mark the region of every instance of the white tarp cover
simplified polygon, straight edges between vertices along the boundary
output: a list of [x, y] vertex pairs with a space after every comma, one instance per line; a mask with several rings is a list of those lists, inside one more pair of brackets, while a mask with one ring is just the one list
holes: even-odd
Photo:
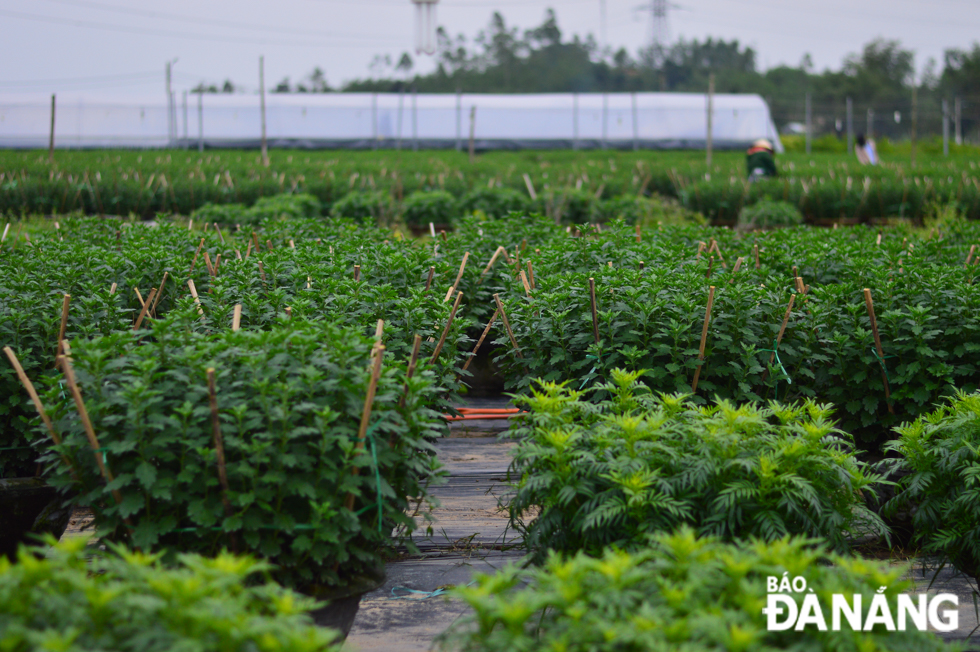
[[[417, 94], [326, 93], [322, 94], [267, 94], [267, 135], [270, 146], [310, 148], [332, 147], [363, 148], [402, 148], [468, 147], [471, 109], [475, 108], [474, 142], [477, 149], [566, 148], [704, 148], [707, 134], [707, 95], [690, 93], [530, 94]], [[197, 95], [190, 95], [186, 105], [178, 98], [174, 113], [176, 132], [172, 141], [169, 136], [166, 99], [144, 101], [83, 96], [57, 97], [55, 144], [60, 148], [197, 146], [200, 138], [207, 147], [256, 147], [261, 141], [261, 120], [259, 96], [238, 94], [203, 94], [200, 115]], [[783, 151], [767, 105], [759, 95], [717, 94], [713, 100], [713, 143], [718, 149], [746, 147], [757, 138], [768, 138]], [[43, 148], [48, 146], [50, 119], [50, 97], [0, 97], [0, 147]]]

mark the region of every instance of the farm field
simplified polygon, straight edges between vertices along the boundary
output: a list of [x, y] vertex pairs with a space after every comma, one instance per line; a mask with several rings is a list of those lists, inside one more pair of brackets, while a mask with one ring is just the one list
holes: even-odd
[[[92, 513], [100, 540], [132, 553], [105, 562], [106, 574], [83, 578], [81, 547], [63, 542], [45, 563], [62, 578], [52, 594], [90, 581], [89, 595], [125, 584], [134, 594], [173, 591], [184, 573], [205, 572], [237, 594], [236, 610], [276, 617], [266, 630], [285, 649], [339, 649], [339, 644], [285, 615], [314, 608], [306, 596], [336, 604], [386, 586], [382, 575], [448, 524], [434, 497], [453, 505], [455, 486], [507, 475], [500, 511], [530, 567], [477, 577], [451, 594], [470, 608], [469, 624], [453, 628], [440, 644], [454, 650], [565, 649], [793, 649], [949, 650], [933, 633], [875, 626], [867, 631], [769, 630], [765, 614], [769, 577], [803, 576], [821, 598], [837, 593], [864, 597], [864, 618], [876, 599], [897, 614], [901, 595], [913, 589], [903, 570], [866, 558], [909, 553], [948, 562], [974, 583], [980, 575], [976, 465], [980, 431], [978, 300], [980, 203], [972, 159], [923, 159], [915, 170], [883, 166], [869, 182], [839, 156], [781, 157], [781, 165], [820, 173], [744, 187], [741, 154], [722, 153], [709, 182], [691, 153], [487, 154], [472, 166], [459, 154], [322, 154], [275, 152], [268, 171], [248, 152], [189, 153], [58, 153], [57, 173], [36, 152], [1, 156], [6, 214], [0, 250], [0, 395], [0, 467], [3, 479], [40, 477]], [[460, 422], [506, 421], [509, 467], [485, 476], [461, 468]], [[832, 227], [722, 228], [705, 223], [733, 221], [744, 204], [770, 210], [773, 200], [788, 200], [806, 221], [846, 218], [869, 223]], [[473, 407], [476, 395], [512, 392], [514, 408]], [[90, 201], [113, 196], [138, 208], [102, 211]], [[899, 214], [870, 211], [877, 183], [881, 207], [899, 196]], [[0, 581], [34, 585], [23, 562]], [[813, 197], [836, 194], [838, 214], [826, 214]], [[77, 203], [41, 204], [79, 185]], [[410, 226], [429, 232], [429, 222], [445, 225], [444, 232], [412, 238]], [[64, 526], [54, 514], [38, 527], [56, 535]], [[132, 557], [149, 551], [163, 556], [150, 564]], [[80, 641], [95, 640], [79, 616]], [[133, 600], [133, 619], [140, 615], [150, 602]], [[222, 550], [263, 560], [245, 564]]]
[[703, 152], [678, 151], [494, 152], [480, 154], [472, 164], [462, 152], [397, 152], [273, 151], [267, 168], [255, 151], [216, 150], [200, 153], [187, 151], [58, 151], [52, 166], [46, 152], [10, 151], [0, 153], [0, 211], [10, 215], [84, 213], [153, 218], [159, 213], [187, 215], [208, 202], [254, 204], [257, 199], [283, 192], [307, 192], [318, 198], [326, 211], [351, 192], [379, 192], [393, 201], [386, 218], [399, 214], [402, 202], [415, 191], [446, 191], [459, 201], [474, 191], [494, 186], [519, 192], [531, 210], [577, 222], [601, 221], [615, 215], [614, 207], [601, 205], [617, 199], [656, 194], [671, 199], [717, 223], [733, 223], [741, 207], [767, 197], [794, 202], [810, 221], [845, 219], [862, 221], [895, 216], [921, 220], [931, 203], [955, 201], [971, 219], [980, 216], [977, 151], [963, 146], [947, 159], [927, 146], [920, 147], [915, 168], [910, 165], [910, 153], [897, 147], [893, 154], [882, 153], [883, 165], [873, 168], [860, 166], [852, 156], [822, 153], [789, 153], [778, 157], [781, 178], [749, 186], [744, 183], [744, 155], [740, 152], [716, 152], [709, 179]]

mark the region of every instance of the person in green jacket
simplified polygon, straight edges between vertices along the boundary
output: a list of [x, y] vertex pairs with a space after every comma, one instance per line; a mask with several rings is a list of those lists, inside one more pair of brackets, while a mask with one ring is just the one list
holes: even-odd
[[775, 162], [773, 145], [767, 139], [759, 139], [753, 143], [752, 147], [747, 150], [747, 169], [749, 180], [754, 181], [764, 177], [774, 177], [778, 176]]

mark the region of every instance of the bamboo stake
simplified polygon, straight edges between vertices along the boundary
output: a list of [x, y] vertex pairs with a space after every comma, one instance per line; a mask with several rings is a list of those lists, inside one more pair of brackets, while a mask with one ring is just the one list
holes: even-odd
[[110, 288], [109, 294], [110, 296], [114, 295], [115, 292], [117, 288], [117, 283], [113, 282]]
[[880, 246], [882, 239], [882, 233], [879, 232], [877, 236], [876, 245], [876, 246]]
[[236, 259], [238, 260], [242, 260], [243, 259], [241, 253], [239, 249], [235, 248], [234, 250], [236, 255]]
[[430, 359], [430, 364], [435, 362], [444, 345], [455, 317], [463, 296], [463, 292], [459, 292], [456, 297], [455, 301], [452, 308], [446, 325], [434, 351]]
[[[359, 451], [364, 451], [364, 443], [381, 370], [381, 366], [385, 347], [379, 344], [375, 344], [372, 354], [372, 371], [361, 419], [358, 435], [358, 442], [355, 448]], [[349, 492], [345, 501], [346, 509], [353, 509], [355, 498], [353, 492]], [[359, 475], [358, 467], [353, 467], [351, 473], [355, 476]]]
[[976, 247], [975, 243], [974, 245], [971, 245], [966, 261], [964, 265], [965, 270], [970, 264], [974, 254]]
[[137, 331], [140, 327], [158, 291], [156, 288], [152, 288], [145, 303], [142, 308], [136, 321], [134, 324], [133, 331]]
[[716, 286], [710, 286], [708, 300], [699, 348], [698, 363], [692, 385], [692, 393], [696, 393], [699, 378], [703, 364], [707, 337]]
[[488, 322], [483, 332], [477, 342], [477, 343], [463, 367], [463, 371], [467, 370], [489, 332], [493, 324], [494, 324], [500, 313], [499, 307], [497, 308]]
[[451, 290], [450, 295], [456, 292], [464, 272], [470, 254], [467, 250], [464, 254], [458, 273]]
[[264, 272], [264, 269], [263, 264], [261, 260], [258, 261], [258, 266], [263, 284], [264, 286], [266, 283], [266, 276]]
[[417, 366], [422, 338], [421, 335], [416, 334], [413, 341], [413, 345], [406, 373], [406, 381], [403, 390], [403, 394], [399, 403], [399, 407], [404, 407], [409, 391], [409, 381], [413, 376]]
[[217, 233], [222, 244], [224, 245], [225, 243], [222, 232], [217, 223], [214, 223], [214, 228]]
[[138, 288], [134, 287], [134, 291], [136, 294], [141, 307], [145, 307], [145, 302], [143, 298], [141, 293]]
[[642, 270], [645, 268], [645, 262], [641, 260], [640, 262], [639, 260], [639, 269]]
[[2, 244], [5, 240], [8, 234], [10, 227], [10, 223], [7, 223], [4, 229], [2, 236], [0, 236], [0, 244]]
[[376, 326], [375, 339], [378, 344], [382, 343], [382, 339], [384, 328], [384, 319], [379, 319]]
[[208, 251], [204, 251], [204, 258], [208, 272], [211, 277], [215, 277], [215, 271], [210, 259]]
[[285, 310], [286, 318], [291, 320], [292, 314], [291, 307], [286, 305]]
[[205, 315], [201, 304], [199, 298], [195, 285], [192, 279], [188, 279], [188, 286], [195, 303], [203, 321], [205, 319]]
[[67, 327], [68, 313], [69, 315], [70, 294], [65, 293], [63, 297], [63, 301], [59, 331], [56, 347], [56, 355], [61, 342], [64, 341]]
[[738, 257], [732, 271], [732, 277], [729, 281], [729, 283], [734, 283], [734, 276], [739, 270], [742, 263], [744, 259], [743, 257]]
[[[114, 478], [104, 461], [99, 442], [91, 422], [75, 378], [74, 372], [69, 357], [62, 355], [59, 359], [67, 383], [74, 400], [88, 440], [100, 472], [107, 484], [112, 483]], [[122, 503], [121, 494], [114, 488], [111, 492], [117, 505]]]
[[712, 239], [711, 243], [711, 247], [707, 253], [710, 254], [713, 250], [718, 256], [723, 269], [727, 269], [727, 265], [716, 240]]
[[258, 253], [260, 248], [259, 245], [257, 234], [254, 230], [251, 234], [252, 236], [253, 248], [256, 253]]
[[355, 265], [354, 268], [353, 280], [355, 281], [359, 281], [360, 279], [361, 266], [359, 265]]
[[188, 274], [188, 276], [192, 275], [196, 264], [196, 262], [205, 242], [205, 238], [201, 238], [200, 242], [198, 246], [191, 264]]
[[248, 244], [244, 258], [246, 260], [248, 259], [252, 250], [252, 243], [249, 239]]
[[[227, 476], [225, 455], [222, 437], [220, 431], [220, 422], [216, 394], [215, 368], [207, 368], [207, 374], [209, 401], [212, 429], [212, 437], [217, 459], [219, 481], [222, 488], [222, 503], [226, 517], [232, 517], [234, 513], [229, 497], [230, 490]], [[230, 533], [233, 552], [237, 553], [237, 539], [234, 533]]]
[[698, 248], [696, 258], [696, 260], [700, 260], [705, 248], [707, 244], [702, 241], [698, 241]]
[[641, 225], [637, 224], [635, 226], [635, 240], [637, 243], [641, 242]]
[[424, 292], [428, 292], [430, 289], [434, 275], [435, 270], [435, 266], [430, 266], [427, 279], [425, 288]]
[[[54, 444], [60, 446], [63, 441], [55, 429], [52, 422], [47, 414], [39, 397], [32, 383], [24, 371], [19, 361], [11, 347], [5, 346], [3, 350], [32, 401]], [[60, 456], [62, 460], [71, 472], [73, 477], [77, 480], [76, 472], [66, 456], [62, 454]]]
[[289, 247], [292, 249], [296, 249], [295, 244], [293, 239], [289, 239], [288, 241]]
[[[795, 294], [791, 294], [789, 303], [776, 338], [774, 349], [777, 349], [784, 335], [795, 301]], [[776, 353], [774, 352], [770, 355], [769, 366], [771, 366], [775, 360]], [[763, 372], [762, 381], [765, 382], [768, 372], [768, 368]]]
[[232, 331], [237, 332], [240, 328], [241, 319], [242, 311], [242, 304], [235, 304], [233, 312], [233, 316]]
[[502, 303], [499, 297], [499, 294], [494, 294], [494, 299], [497, 305], [497, 309], [499, 313], [512, 344], [518, 357], [523, 358], [510, 325]]
[[151, 314], [156, 318], [156, 308], [162, 296], [166, 283], [168, 279], [168, 273], [169, 272], [165, 271], [160, 285], [154, 301], [151, 307]]
[[760, 269], [759, 247], [758, 244], [754, 244], [755, 269]]
[[527, 298], [531, 299], [531, 289], [525, 272], [521, 269], [519, 276], [525, 290]]
[[869, 316], [878, 357], [880, 361], [883, 383], [884, 381], [886, 403], [888, 408], [889, 413], [894, 414], [894, 409], [890, 400], [890, 389], [887, 374], [885, 369], [884, 356], [874, 310], [873, 301], [870, 289], [865, 288], [864, 295], [866, 306]]
[[502, 246], [498, 246], [491, 258], [489, 262], [482, 272], [479, 279], [478, 284], [482, 284], [482, 281], [485, 276], [493, 266], [497, 260], [501, 253], [506, 253], [506, 249]]
[[710, 278], [713, 268], [714, 257], [712, 254], [709, 258], [709, 263], [706, 274], [706, 278]]
[[446, 303], [451, 297], [453, 292], [453, 288], [451, 285], [447, 290], [446, 294], [444, 298], [443, 303]]
[[271, 242], [271, 240], [267, 239], [266, 243], [269, 251], [273, 251], [273, 246]]
[[536, 286], [534, 274], [533, 272], [532, 261], [528, 260], [526, 266], [527, 264], [527, 274], [530, 285], [531, 290], [535, 290]]
[[214, 275], [217, 276], [219, 269], [221, 261], [221, 255], [222, 254], [218, 253], [215, 260], [214, 267]]
[[593, 328], [595, 344], [598, 344], [600, 340], [597, 315], [597, 307], [594, 278], [590, 277], [588, 280]]

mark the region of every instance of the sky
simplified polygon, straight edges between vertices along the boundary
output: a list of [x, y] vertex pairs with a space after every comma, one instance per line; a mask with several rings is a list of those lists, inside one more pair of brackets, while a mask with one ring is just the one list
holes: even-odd
[[[48, 95], [53, 92], [70, 95], [151, 97], [165, 92], [164, 67], [173, 60], [173, 88], [178, 94], [202, 82], [219, 83], [228, 78], [253, 93], [258, 87], [258, 58], [264, 55], [266, 87], [288, 76], [296, 83], [319, 65], [332, 86], [372, 75], [368, 67], [376, 55], [414, 53], [415, 7], [408, 0], [45, 0], [0, 0], [0, 60], [6, 62], [0, 74], [0, 98]], [[943, 51], [949, 48], [970, 48], [980, 34], [980, 1], [972, 0], [825, 0], [818, 3], [790, 0], [674, 0], [668, 19], [670, 40], [715, 37], [737, 40], [756, 49], [760, 68], [797, 64], [809, 53], [817, 69], [839, 68], [845, 57], [876, 37], [900, 40], [904, 47], [914, 50], [920, 73], [931, 57], [941, 71]], [[500, 11], [508, 23], [524, 29], [540, 24], [548, 7], [555, 8], [564, 35], [591, 33], [614, 50], [623, 47], [634, 53], [650, 41], [651, 20], [648, 0], [441, 0], [437, 7], [437, 21], [453, 35], [463, 33], [472, 39], [487, 24], [493, 11]], [[417, 56], [417, 69], [424, 72], [434, 67], [430, 56]]]

